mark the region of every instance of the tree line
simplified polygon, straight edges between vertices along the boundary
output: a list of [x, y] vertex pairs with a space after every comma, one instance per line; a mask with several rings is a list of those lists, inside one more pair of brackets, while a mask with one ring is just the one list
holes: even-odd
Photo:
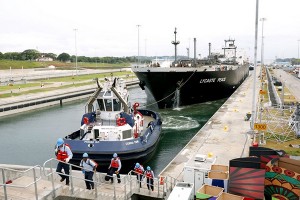
[[[57, 55], [53, 53], [42, 53], [34, 49], [28, 49], [22, 52], [10, 52], [4, 53], [0, 52], [0, 61], [1, 59], [12, 60], [19, 60], [26, 61], [24, 60], [34, 61], [41, 58], [50, 58], [57, 61], [66, 62], [75, 62], [76, 58], [76, 56], [75, 55], [71, 55], [65, 52], [58, 55]], [[77, 62], [85, 62], [98, 63], [96, 62], [103, 63], [110, 63], [114, 64], [119, 63], [130, 63], [138, 61], [136, 56], [126, 57], [95, 57], [77, 56]]]

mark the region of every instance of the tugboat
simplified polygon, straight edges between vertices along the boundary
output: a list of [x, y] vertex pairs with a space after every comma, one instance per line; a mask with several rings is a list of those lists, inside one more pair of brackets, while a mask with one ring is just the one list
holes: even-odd
[[97, 89], [87, 102], [85, 108], [85, 113], [82, 117], [80, 129], [68, 135], [64, 138], [64, 142], [69, 145], [73, 153], [73, 157], [70, 163], [78, 164], [82, 158], [82, 154], [86, 152], [93, 159], [100, 165], [100, 171], [105, 171], [107, 167], [101, 169], [101, 166], [108, 166], [114, 153], [117, 153], [122, 162], [122, 169], [126, 166], [131, 166], [136, 162], [147, 162], [152, 156], [161, 137], [161, 129], [162, 123], [160, 115], [156, 112], [144, 109], [138, 109], [140, 103], [134, 103], [131, 108], [128, 101], [129, 95], [124, 78], [106, 78], [103, 86], [96, 80], [98, 87]]

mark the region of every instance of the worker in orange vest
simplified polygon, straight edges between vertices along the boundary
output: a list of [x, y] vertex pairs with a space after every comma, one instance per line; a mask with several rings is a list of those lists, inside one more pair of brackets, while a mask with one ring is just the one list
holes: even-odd
[[121, 163], [120, 159], [117, 154], [118, 153], [114, 153], [113, 156], [112, 160], [111, 158], [111, 163], [109, 167], [108, 166], [109, 172], [110, 176], [111, 175], [110, 179], [111, 177], [111, 183], [113, 183], [113, 177], [112, 177], [114, 173], [117, 175], [118, 183], [121, 183], [120, 174], [119, 174], [121, 167]]
[[143, 178], [144, 170], [143, 166], [138, 163], [136, 163], [134, 170], [134, 171], [137, 176], [137, 180], [139, 181], [140, 187], [142, 187], [141, 184]]
[[150, 166], [147, 166], [146, 171], [144, 173], [145, 178], [146, 176], [147, 182], [147, 187], [149, 191], [151, 187], [152, 192], [154, 189], [154, 173], [151, 169]]
[[[55, 149], [55, 153], [57, 157], [57, 160], [59, 160], [57, 167], [56, 172], [58, 172], [61, 177], [60, 183], [61, 181], [62, 183], [65, 179], [66, 181], [66, 185], [69, 185], [69, 176], [66, 175], [69, 175], [69, 167], [68, 163], [73, 156], [72, 152], [70, 148], [67, 144], [65, 144], [63, 139], [61, 138], [60, 137], [57, 141], [56, 147]], [[62, 174], [62, 169], [64, 170], [64, 174]]]

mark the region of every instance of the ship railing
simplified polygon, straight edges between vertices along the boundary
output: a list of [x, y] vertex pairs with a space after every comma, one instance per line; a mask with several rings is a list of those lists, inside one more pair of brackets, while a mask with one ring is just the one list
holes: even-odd
[[[0, 167], [1, 169], [2, 175], [2, 179], [3, 183], [0, 183], [0, 186], [3, 187], [4, 193], [4, 199], [8, 199], [7, 193], [7, 189], [8, 187], [15, 188], [27, 188], [33, 185], [34, 185], [35, 193], [35, 199], [38, 200], [37, 183], [41, 178], [42, 171], [40, 165], [36, 165], [34, 166], [29, 168], [25, 170], [17, 170], [8, 168]], [[32, 171], [33, 179], [34, 180], [26, 185], [23, 185], [13, 184], [12, 179], [6, 177], [12, 176], [12, 174], [15, 174], [17, 179], [24, 176], [31, 171]], [[39, 174], [36, 173], [39, 172]]]
[[[117, 180], [115, 175], [111, 176], [110, 176], [105, 173], [95, 172], [94, 175], [94, 180], [92, 181], [72, 174], [72, 169], [78, 168], [76, 169], [83, 169], [83, 168], [79, 166], [73, 164], [60, 161], [55, 158], [52, 158], [48, 160], [43, 164], [43, 170], [44, 174], [46, 177], [50, 177], [52, 185], [52, 197], [55, 198], [56, 196], [55, 192], [54, 177], [55, 174], [61, 174], [69, 177], [69, 182], [71, 189], [71, 194], [74, 195], [74, 183], [75, 183], [74, 179], [78, 179], [79, 180], [92, 182], [94, 183], [94, 187], [95, 193], [94, 191], [95, 199], [99, 198], [98, 197], [98, 189], [101, 189], [101, 186], [107, 185], [108, 186], [113, 187], [113, 199], [117, 199], [117, 193], [124, 192], [124, 198], [125, 200], [129, 198], [132, 194], [132, 189], [134, 188], [128, 187], [133, 184], [127, 182], [129, 181], [127, 180], [132, 180], [126, 175], [121, 175], [121, 183], [116, 184]], [[67, 164], [70, 168], [69, 173], [70, 171], [69, 175], [55, 171], [53, 167], [57, 165], [58, 161]], [[106, 183], [105, 178], [105, 176], [107, 176], [114, 179], [113, 184], [114, 185]]]

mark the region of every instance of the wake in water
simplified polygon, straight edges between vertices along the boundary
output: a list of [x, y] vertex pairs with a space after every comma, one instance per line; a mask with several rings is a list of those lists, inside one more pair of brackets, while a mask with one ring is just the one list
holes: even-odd
[[182, 131], [183, 130], [187, 130], [199, 127], [200, 126], [198, 122], [194, 119], [190, 117], [184, 116], [163, 116], [163, 129], [170, 129]]

